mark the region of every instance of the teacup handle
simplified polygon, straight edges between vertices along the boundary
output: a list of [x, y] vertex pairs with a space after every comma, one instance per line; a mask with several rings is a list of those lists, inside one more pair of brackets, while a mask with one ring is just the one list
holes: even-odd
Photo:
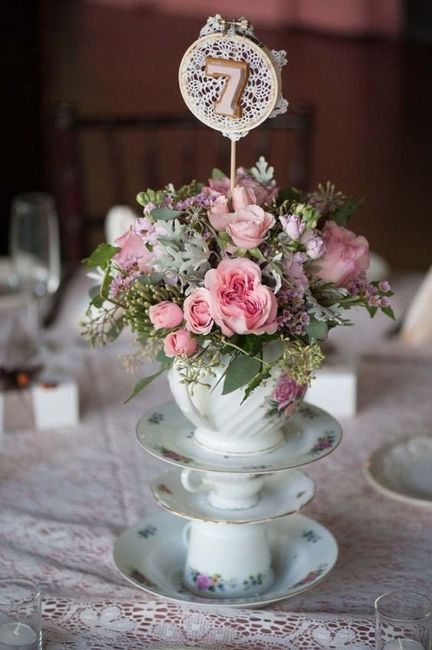
[[[204, 483], [202, 479], [201, 472], [191, 469], [184, 469], [181, 474], [181, 481], [183, 486], [188, 492], [195, 493], [203, 492], [208, 491], [208, 486]], [[198, 482], [193, 480], [195, 476]]]
[[183, 528], [181, 536], [182, 536], [182, 542], [185, 547], [188, 548], [190, 539], [190, 531], [192, 522], [190, 520]]

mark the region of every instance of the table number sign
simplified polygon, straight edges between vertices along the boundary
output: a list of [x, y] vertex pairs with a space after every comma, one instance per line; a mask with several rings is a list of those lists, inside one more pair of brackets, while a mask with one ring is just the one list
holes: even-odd
[[235, 166], [235, 142], [269, 118], [287, 111], [288, 102], [282, 97], [281, 80], [281, 69], [286, 63], [286, 51], [269, 50], [255, 38], [252, 26], [243, 18], [236, 21], [228, 21], [217, 15], [209, 18], [200, 33], [200, 38], [191, 45], [183, 56], [179, 70], [179, 83], [182, 96], [189, 109], [201, 122], [218, 131], [231, 140], [231, 180]]

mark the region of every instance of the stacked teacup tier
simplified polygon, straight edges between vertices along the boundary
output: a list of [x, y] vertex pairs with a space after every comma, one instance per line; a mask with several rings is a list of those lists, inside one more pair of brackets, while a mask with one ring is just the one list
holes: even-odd
[[[340, 442], [342, 431], [336, 420], [322, 410], [303, 403], [290, 418], [280, 418], [269, 430], [266, 423], [258, 422], [260, 410], [250, 402], [247, 415], [240, 406], [241, 417], [235, 416], [241, 435], [236, 439], [236, 429], [219, 433], [214, 424], [222, 422], [218, 409], [210, 414], [202, 394], [189, 395], [180, 389], [172, 391], [178, 403], [170, 402], [147, 414], [140, 420], [137, 430], [138, 439], [146, 451], [175, 467], [152, 482], [152, 490], [158, 504], [167, 511], [147, 518], [121, 536], [116, 544], [114, 556], [118, 567], [136, 585], [152, 593], [179, 601], [240, 606], [255, 606], [283, 599], [316, 584], [330, 571], [337, 558], [337, 545], [332, 535], [320, 524], [298, 513], [314, 496], [315, 484], [299, 467], [318, 460], [334, 450]], [[247, 442], [247, 420], [253, 433], [249, 448]], [[257, 395], [258, 407], [263, 408]]]
[[272, 564], [267, 522], [297, 511], [314, 497], [314, 482], [298, 470], [289, 470], [276, 475], [206, 472], [190, 469], [170, 471], [152, 484], [153, 493], [159, 505], [175, 514], [190, 520], [184, 529], [183, 540], [186, 551], [186, 559], [183, 574], [184, 585], [194, 594], [215, 598], [243, 598], [249, 595], [258, 596], [268, 591], [274, 583], [275, 576]]

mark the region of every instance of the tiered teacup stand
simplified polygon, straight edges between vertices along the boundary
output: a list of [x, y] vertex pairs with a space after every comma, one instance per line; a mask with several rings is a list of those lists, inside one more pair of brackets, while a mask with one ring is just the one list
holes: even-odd
[[312, 519], [297, 513], [314, 498], [315, 488], [313, 481], [298, 468], [321, 459], [336, 448], [342, 437], [341, 427], [333, 417], [317, 407], [303, 402], [294, 415], [285, 420], [283, 441], [276, 448], [252, 454], [227, 454], [214, 451], [199, 444], [194, 437], [195, 427], [185, 417], [175, 402], [169, 402], [144, 416], [137, 425], [138, 441], [148, 453], [171, 465], [170, 470], [152, 482], [154, 498], [164, 511], [147, 517], [123, 533], [115, 543], [114, 559], [121, 573], [137, 587], [157, 596], [184, 603], [198, 603], [212, 606], [257, 607], [290, 597], [312, 587], [324, 579], [336, 562], [338, 551], [336, 540], [325, 527]]

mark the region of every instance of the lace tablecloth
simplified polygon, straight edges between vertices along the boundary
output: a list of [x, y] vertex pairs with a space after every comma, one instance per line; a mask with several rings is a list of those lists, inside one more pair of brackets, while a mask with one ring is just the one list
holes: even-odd
[[75, 341], [62, 318], [55, 336], [64, 343], [63, 358], [79, 379], [82, 405], [82, 419], [79, 428], [40, 432], [26, 431], [5, 434], [0, 455], [0, 576], [25, 575], [42, 585], [44, 594], [43, 627], [48, 650], [68, 648], [114, 649], [171, 646], [225, 648], [360, 649], [373, 647], [373, 600], [382, 592], [399, 588], [430, 592], [432, 583], [432, 511], [405, 504], [381, 496], [366, 484], [361, 468], [371, 451], [384, 442], [411, 434], [431, 434], [432, 357], [403, 353], [391, 344], [385, 355], [380, 347], [361, 361], [359, 371], [359, 416], [343, 422], [345, 434], [342, 444], [332, 455], [306, 469], [317, 484], [317, 496], [304, 512], [326, 524], [338, 539], [340, 555], [337, 565], [325, 581], [308, 591], [263, 610], [208, 609], [178, 605], [153, 598], [129, 586], [113, 565], [112, 543], [121, 530], [158, 509], [151, 496], [149, 482], [166, 468], [139, 448], [134, 432], [134, 424], [143, 411], [169, 399], [167, 384], [161, 379], [143, 396], [125, 406], [121, 405], [133, 381], [119, 365], [116, 351], [90, 351]]

